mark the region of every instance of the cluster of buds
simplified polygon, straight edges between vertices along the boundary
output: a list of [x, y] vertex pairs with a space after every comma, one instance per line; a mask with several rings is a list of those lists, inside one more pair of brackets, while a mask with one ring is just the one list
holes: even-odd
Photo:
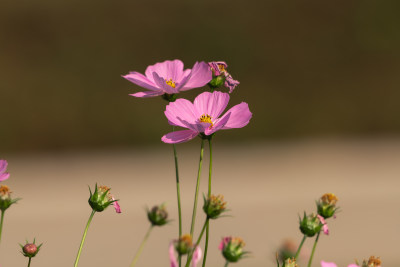
[[19, 244], [22, 250], [21, 254], [22, 253], [25, 257], [31, 258], [36, 256], [40, 249], [42, 245], [43, 244], [41, 244], [37, 246], [35, 243], [35, 238], [33, 242], [34, 243], [28, 243], [28, 241], [27, 240], [25, 245], [23, 245]]
[[204, 201], [203, 209], [209, 219], [217, 219], [222, 213], [226, 211], [226, 202], [224, 202], [224, 197], [221, 195], [211, 195], [210, 197], [206, 199], [205, 195], [204, 197], [203, 195]]
[[92, 209], [97, 212], [101, 212], [105, 210], [109, 205], [113, 204], [114, 207], [117, 213], [121, 213], [121, 211], [120, 207], [118, 203], [110, 193], [110, 188], [106, 186], [100, 186], [98, 187], [96, 183], [94, 192], [93, 194], [89, 186], [90, 196], [88, 202]]
[[323, 225], [317, 215], [313, 214], [311, 214], [307, 216], [305, 212], [304, 211], [304, 216], [302, 220], [299, 216], [300, 229], [302, 233], [308, 237], [312, 237], [316, 234], [320, 232], [323, 226]]
[[183, 255], [187, 254], [192, 251], [193, 247], [194, 248], [191, 235], [187, 234], [184, 235], [183, 235], [177, 240], [175, 240], [173, 241], [175, 249], [179, 255]]
[[151, 210], [147, 210], [147, 215], [149, 220], [153, 227], [154, 226], [160, 226], [164, 225], [169, 222], [167, 219], [168, 218], [168, 214], [164, 204], [161, 205], [157, 206], [154, 206]]
[[228, 66], [225, 62], [221, 61], [214, 61], [208, 63], [212, 71], [213, 77], [211, 81], [209, 83], [210, 88], [215, 89], [220, 87], [223, 85], [227, 88], [229, 89], [229, 93], [232, 93], [235, 88], [239, 83], [239, 81], [233, 79], [231, 75], [225, 70]]
[[19, 198], [13, 199], [11, 197], [11, 192], [8, 186], [4, 185], [1, 185], [0, 188], [0, 210], [3, 212], [7, 209], [13, 204], [20, 200]]
[[371, 256], [368, 261], [364, 260], [361, 266], [362, 267], [381, 267], [381, 261], [379, 257], [375, 258], [374, 256]]
[[326, 193], [316, 202], [317, 206], [317, 211], [319, 215], [326, 219], [331, 218], [329, 217], [335, 216], [335, 212], [339, 209], [336, 206], [338, 199], [333, 193]]
[[240, 260], [243, 256], [249, 253], [250, 252], [243, 251], [243, 248], [245, 245], [244, 241], [240, 238], [236, 237], [224, 237], [221, 242], [219, 246], [219, 248], [222, 252], [222, 254], [227, 261], [230, 262], [236, 262]]

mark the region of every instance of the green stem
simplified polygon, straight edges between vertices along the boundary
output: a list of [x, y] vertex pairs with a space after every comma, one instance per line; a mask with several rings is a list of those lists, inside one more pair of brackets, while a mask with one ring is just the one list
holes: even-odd
[[197, 180], [196, 187], [194, 203], [192, 218], [190, 234], [193, 238], [194, 229], [195, 225], [195, 221], [197, 208], [198, 197], [200, 181], [201, 172], [203, 159], [204, 149], [204, 139], [202, 139], [201, 143], [201, 147], [199, 164]]
[[[198, 246], [201, 240], [205, 230], [209, 224], [209, 218], [207, 218], [204, 224], [200, 234], [195, 244], [195, 249], [196, 247], [197, 246]], [[192, 259], [193, 255], [193, 252], [195, 251], [192, 251], [189, 256], [187, 260], [186, 267], [188, 267]]]
[[89, 218], [85, 229], [83, 235], [82, 239], [78, 252], [74, 266], [75, 267], [77, 267], [80, 257], [83, 246], [87, 233], [89, 227], [94, 215], [96, 211], [94, 210], [92, 210], [92, 212]]
[[317, 244], [320, 234], [320, 232], [318, 232], [317, 236], [314, 243], [311, 255], [308, 263], [308, 267], [311, 267], [312, 262], [314, 254]]
[[2, 232], [4, 217], [5, 211], [2, 211], [1, 215], [0, 224], [0, 244], [1, 242]]
[[31, 257], [29, 257], [28, 266], [29, 267], [30, 267], [31, 261]]
[[141, 254], [145, 244], [147, 241], [150, 235], [152, 228], [153, 230], [153, 225], [151, 225], [143, 239], [137, 252], [130, 266], [131, 267], [135, 266], [139, 258], [140, 254]]
[[[178, 164], [178, 159], [177, 155], [176, 146], [177, 145], [173, 144], [174, 157], [175, 161], [176, 180], [177, 199], [178, 207], [179, 226], [179, 233], [178, 240], [182, 235], [182, 213], [181, 208], [180, 189], [179, 173]], [[179, 263], [179, 267], [181, 267], [181, 259], [182, 255], [179, 255], [178, 257]], [[173, 125], [173, 132], [175, 127]]]
[[296, 261], [298, 257], [302, 247], [306, 239], [306, 235], [304, 235], [302, 240], [299, 246], [295, 255], [295, 259]]
[[[211, 196], [211, 192], [212, 176], [212, 144], [211, 139], [212, 141], [211, 136], [209, 140], [208, 138], [209, 144], [209, 151], [210, 155], [209, 164], [209, 173], [208, 190], [208, 198], [212, 197]], [[206, 232], [206, 236], [204, 254], [202, 267], [205, 267], [206, 263], [207, 254], [208, 250], [209, 236], [209, 223], [207, 226]]]
[[224, 266], [225, 267], [227, 267], [229, 263], [227, 260]]

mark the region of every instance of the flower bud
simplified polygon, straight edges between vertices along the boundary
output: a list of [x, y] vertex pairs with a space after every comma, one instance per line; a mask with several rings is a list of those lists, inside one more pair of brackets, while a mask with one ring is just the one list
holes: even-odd
[[27, 242], [23, 247], [20, 243], [20, 245], [22, 249], [22, 254], [26, 257], [27, 257], [31, 258], [36, 256], [40, 249], [42, 245], [41, 243], [39, 246], [36, 246], [35, 242], [35, 238], [32, 244]]
[[203, 195], [204, 201], [203, 209], [209, 219], [215, 219], [219, 217], [221, 213], [225, 212], [226, 210], [226, 202], [224, 202], [224, 197], [221, 195], [211, 195], [207, 200]]
[[295, 258], [290, 258], [286, 259], [283, 265], [283, 267], [298, 267], [298, 266], [296, 262]]
[[228, 262], [236, 262], [242, 258], [245, 254], [249, 254], [247, 253], [249, 252], [243, 251], [243, 246], [244, 248], [245, 244], [241, 238], [235, 237], [236, 238], [228, 237], [224, 237], [221, 242], [219, 246], [220, 251], [221, 250], [224, 257]]
[[110, 188], [106, 186], [100, 186], [98, 187], [96, 183], [94, 192], [93, 195], [89, 186], [90, 196], [88, 201], [93, 210], [97, 212], [101, 212], [106, 209], [109, 205], [117, 201], [113, 199], [113, 197], [110, 193]]
[[318, 214], [325, 218], [326, 219], [331, 217], [334, 216], [334, 215], [338, 208], [336, 206], [338, 199], [333, 193], [325, 193], [317, 202], [317, 208]]
[[308, 237], [313, 237], [315, 234], [320, 232], [323, 225], [320, 221], [316, 214], [312, 214], [307, 216], [305, 212], [304, 211], [304, 216], [302, 220], [299, 216], [299, 219], [300, 227], [299, 227], [302, 233]]
[[233, 79], [231, 75], [225, 70], [228, 66], [225, 62], [221, 61], [214, 61], [208, 63], [212, 71], [213, 76], [212, 80], [208, 84], [212, 90], [213, 90], [222, 86], [223, 85], [227, 88], [229, 89], [229, 93], [232, 93], [234, 89], [239, 83], [239, 81]]
[[12, 199], [11, 196], [11, 192], [8, 186], [4, 185], [1, 185], [0, 188], [0, 210], [3, 212], [7, 209], [13, 204], [20, 200], [19, 198], [16, 199]]
[[174, 241], [175, 248], [179, 255], [184, 255], [190, 252], [193, 248], [192, 237], [188, 234], [181, 236], [179, 239]]
[[368, 261], [368, 263], [365, 259], [363, 262], [362, 267], [381, 267], [381, 262], [379, 257], [375, 258], [374, 256], [371, 256]]
[[152, 225], [155, 226], [160, 226], [164, 225], [169, 222], [168, 221], [167, 218], [168, 218], [168, 214], [164, 204], [163, 204], [159, 206], [154, 206], [152, 209], [147, 211], [148, 218]]

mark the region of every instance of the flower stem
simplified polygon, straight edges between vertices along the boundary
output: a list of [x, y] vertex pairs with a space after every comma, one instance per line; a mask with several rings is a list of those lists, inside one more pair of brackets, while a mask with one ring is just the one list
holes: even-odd
[[304, 243], [306, 239], [306, 235], [304, 235], [302, 240], [299, 246], [295, 255], [295, 259], [296, 261], [298, 257]]
[[79, 262], [80, 256], [83, 246], [87, 233], [89, 227], [94, 215], [96, 211], [94, 210], [92, 210], [92, 212], [89, 218], [85, 229], [83, 234], [82, 239], [78, 252], [74, 266], [75, 267], [77, 267]]
[[135, 265], [139, 258], [140, 254], [141, 254], [145, 244], [147, 241], [150, 235], [152, 228], [153, 230], [153, 226], [152, 224], [146, 233], [144, 237], [136, 254], [130, 266], [131, 267], [135, 266]]
[[318, 232], [317, 236], [314, 243], [311, 255], [308, 263], [308, 267], [311, 267], [312, 262], [314, 254], [317, 244], [320, 234], [320, 232]]
[[201, 143], [201, 147], [199, 164], [197, 180], [196, 187], [194, 203], [192, 218], [190, 234], [193, 238], [194, 229], [195, 225], [195, 221], [197, 208], [198, 196], [200, 181], [201, 172], [203, 159], [204, 149], [204, 139], [202, 139]]
[[[205, 230], [209, 224], [209, 218], [206, 219], [200, 234], [195, 244], [195, 246], [198, 246], [201, 240]], [[194, 251], [192, 251], [188, 257], [186, 265], [186, 267], [188, 267], [192, 259]]]
[[227, 260], [224, 266], [225, 267], [227, 267], [229, 263]]
[[[212, 138], [211, 136], [209, 140], [208, 138], [209, 144], [209, 151], [210, 155], [209, 164], [209, 173], [208, 190], [208, 198], [212, 197], [211, 196], [211, 192], [212, 176]], [[204, 254], [202, 267], [205, 267], [208, 249], [209, 235], [209, 222], [207, 225], [206, 232], [206, 236]]]
[[[175, 161], [176, 180], [177, 199], [178, 208], [179, 226], [179, 233], [178, 240], [181, 235], [182, 237], [182, 213], [181, 209], [180, 190], [179, 172], [178, 165], [178, 159], [177, 155], [176, 146], [177, 145], [173, 144], [174, 157]], [[182, 255], [179, 255], [178, 257], [179, 263], [179, 267], [181, 267], [181, 259]], [[173, 125], [173, 132], [175, 127]]]
[[31, 257], [29, 257], [28, 266], [29, 267], [30, 267], [31, 261]]
[[4, 217], [5, 211], [2, 211], [1, 215], [0, 224], [0, 244], [1, 242], [2, 232]]

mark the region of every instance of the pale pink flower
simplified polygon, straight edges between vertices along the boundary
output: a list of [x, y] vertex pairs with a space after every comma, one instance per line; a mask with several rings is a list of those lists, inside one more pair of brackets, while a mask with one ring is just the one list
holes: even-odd
[[7, 171], [6, 173], [6, 171], [8, 164], [6, 160], [0, 160], [0, 182], [8, 179], [10, 175]]
[[227, 106], [229, 99], [229, 94], [216, 91], [212, 93], [205, 92], [197, 96], [193, 103], [185, 99], [178, 99], [174, 102], [170, 102], [166, 107], [165, 115], [171, 125], [187, 128], [188, 130], [175, 131], [167, 134], [162, 137], [162, 141], [166, 143], [182, 143], [190, 140], [201, 134], [208, 136], [219, 130], [238, 128], [242, 128], [248, 124], [252, 116], [247, 103], [243, 102], [231, 108], [222, 116], [220, 116]]
[[[331, 262], [329, 262], [321, 261], [321, 267], [337, 267], [337, 265], [335, 263]], [[355, 264], [352, 264], [348, 265], [348, 267], [359, 267], [359, 266]]]
[[165, 94], [175, 94], [184, 91], [204, 86], [212, 79], [212, 73], [207, 63], [203, 62], [196, 62], [192, 69], [188, 69], [184, 70], [184, 65], [182, 61], [176, 59], [172, 61], [166, 61], [148, 66], [144, 75], [135, 71], [131, 72], [123, 77], [131, 82], [149, 90], [150, 91], [139, 92], [134, 94], [130, 94], [131, 96], [140, 97], [153, 97]]
[[[199, 262], [200, 262], [202, 255], [202, 251], [200, 247], [201, 246], [196, 246], [195, 250], [193, 253], [192, 259], [191, 262], [191, 267], [196, 267]], [[169, 251], [170, 267], [178, 267], [178, 262], [175, 256], [175, 250], [173, 242], [172, 241], [169, 247]]]
[[325, 220], [322, 216], [318, 215], [317, 216], [318, 218], [323, 225], [323, 231], [325, 235], [329, 235], [329, 229], [327, 224]]

